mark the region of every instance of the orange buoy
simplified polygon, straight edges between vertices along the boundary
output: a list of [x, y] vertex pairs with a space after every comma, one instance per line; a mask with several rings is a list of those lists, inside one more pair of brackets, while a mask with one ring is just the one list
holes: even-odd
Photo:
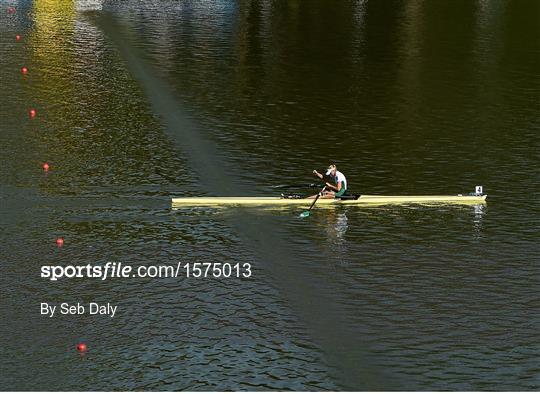
[[25, 75], [28, 73], [28, 68], [26, 67], [22, 67], [21, 70], [22, 74]]
[[29, 113], [30, 118], [35, 118], [37, 114], [37, 111], [35, 109], [31, 109], [30, 108]]
[[49, 165], [48, 163], [44, 163], [42, 166], [44, 171], [48, 171], [49, 169]]
[[84, 343], [80, 343], [76, 346], [78, 352], [83, 353], [87, 351], [87, 345]]
[[16, 41], [20, 41], [22, 37], [20, 36], [22, 35], [16, 35], [15, 37]]
[[62, 247], [64, 243], [64, 239], [62, 237], [58, 237], [60, 238], [57, 238], [56, 243], [58, 247]]

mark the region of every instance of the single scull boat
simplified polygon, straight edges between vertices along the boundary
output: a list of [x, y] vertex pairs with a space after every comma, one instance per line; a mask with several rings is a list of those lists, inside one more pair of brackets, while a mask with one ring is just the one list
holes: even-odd
[[[370, 195], [344, 196], [346, 198], [326, 199], [319, 199], [316, 205], [362, 205], [377, 204], [381, 205], [392, 204], [480, 204], [485, 203], [487, 195], [483, 194], [479, 194], [463, 195], [459, 194], [457, 195], [432, 195], [398, 196]], [[304, 198], [272, 197], [181, 197], [172, 199], [172, 207], [196, 207], [219, 206], [256, 206], [311, 205], [314, 199]]]

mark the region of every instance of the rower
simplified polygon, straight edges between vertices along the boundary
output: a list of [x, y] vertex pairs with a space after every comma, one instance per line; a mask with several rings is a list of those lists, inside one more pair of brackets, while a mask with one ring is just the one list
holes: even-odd
[[[347, 190], [347, 181], [343, 173], [337, 170], [336, 164], [331, 164], [328, 168], [326, 172], [326, 176], [328, 176], [333, 180], [334, 184], [326, 181], [326, 186], [322, 193], [323, 193], [320, 198], [326, 199], [333, 198], [337, 198], [341, 197], [346, 194]], [[313, 174], [319, 178], [323, 180], [324, 176], [316, 170], [313, 170]], [[312, 198], [316, 198], [316, 195], [311, 197]]]

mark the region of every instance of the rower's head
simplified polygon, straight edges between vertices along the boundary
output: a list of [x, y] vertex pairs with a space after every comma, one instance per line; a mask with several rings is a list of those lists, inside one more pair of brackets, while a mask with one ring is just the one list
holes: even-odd
[[328, 168], [326, 172], [327, 177], [329, 175], [335, 176], [336, 174], [337, 168], [335, 164], [331, 164]]

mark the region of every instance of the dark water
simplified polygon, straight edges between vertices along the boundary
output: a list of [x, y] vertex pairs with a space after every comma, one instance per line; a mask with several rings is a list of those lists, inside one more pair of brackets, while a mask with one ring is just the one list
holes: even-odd
[[[1, 291], [0, 388], [15, 390], [201, 390], [330, 389], [529, 390], [540, 389], [539, 250], [540, 8], [537, 1], [217, 1], [59, 2], [0, 1], [0, 83]], [[170, 210], [170, 197], [221, 194], [268, 195], [275, 184], [311, 181], [310, 172], [335, 161], [355, 191], [370, 194], [450, 194], [470, 191], [482, 184], [489, 196], [487, 206], [388, 207], [316, 209], [308, 220], [298, 220], [298, 210]], [[183, 279], [76, 280], [48, 281], [39, 276], [41, 265], [98, 264], [116, 260], [136, 265], [179, 262], [252, 262], [254, 274], [249, 280]], [[119, 304], [115, 318], [82, 316], [47, 318], [39, 314], [39, 302], [94, 302]], [[81, 340], [91, 349], [82, 357], [73, 348]], [[53, 240], [65, 236], [66, 244], [59, 250]], [[52, 166], [47, 175], [39, 168], [45, 160]], [[28, 108], [37, 108], [37, 118], [28, 119]], [[5, 12], [8, 5], [17, 6], [15, 15]], [[19, 73], [22, 65], [30, 69], [26, 78]]]

